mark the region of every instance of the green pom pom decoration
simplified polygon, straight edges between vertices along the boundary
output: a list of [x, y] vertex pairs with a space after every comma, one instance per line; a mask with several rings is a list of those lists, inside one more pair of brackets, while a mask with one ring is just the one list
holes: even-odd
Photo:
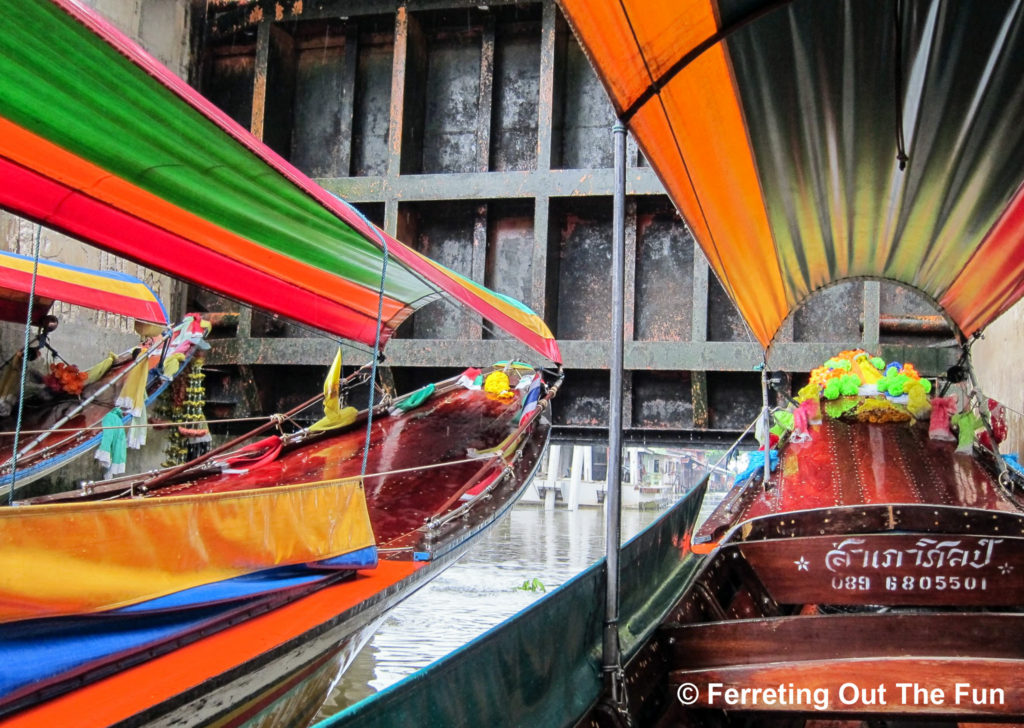
[[885, 361], [880, 357], [874, 357], [870, 359], [870, 362], [873, 367], [881, 372], [883, 372], [885, 368]]
[[884, 390], [890, 397], [899, 397], [905, 392], [905, 388], [912, 380], [907, 375], [900, 374], [888, 377], [888, 383], [886, 389]]
[[823, 390], [823, 396], [829, 400], [836, 400], [840, 395], [840, 384], [838, 379], [830, 379]]
[[839, 377], [839, 384], [840, 394], [846, 396], [856, 396], [861, 385], [861, 381], [858, 375], [850, 374]]
[[926, 379], [921, 379], [920, 381], [924, 390], [925, 394], [930, 394], [932, 388], [932, 384], [930, 380]]

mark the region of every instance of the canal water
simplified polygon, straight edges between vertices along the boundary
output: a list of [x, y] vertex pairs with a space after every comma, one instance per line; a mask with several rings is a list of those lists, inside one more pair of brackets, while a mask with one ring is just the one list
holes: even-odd
[[[543, 510], [540, 506], [518, 505], [456, 564], [390, 612], [378, 632], [356, 658], [330, 696], [316, 720], [322, 720], [365, 697], [388, 686], [445, 655], [508, 618], [604, 556], [604, 510], [597, 508]], [[624, 510], [622, 514], [622, 534], [624, 542], [658, 517], [662, 511]], [[721, 498], [721, 494], [707, 494], [701, 516], [706, 517]]]

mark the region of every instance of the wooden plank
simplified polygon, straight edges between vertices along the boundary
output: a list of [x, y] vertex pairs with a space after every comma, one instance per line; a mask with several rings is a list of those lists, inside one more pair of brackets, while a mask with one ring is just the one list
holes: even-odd
[[1024, 516], [1014, 512], [995, 512], [987, 509], [923, 504], [903, 504], [899, 505], [862, 505], [810, 510], [768, 515], [750, 520], [736, 537], [747, 541], [835, 534], [906, 531], [925, 533], [967, 532], [976, 535], [1005, 536], [1024, 536]]
[[783, 654], [788, 661], [805, 661], [819, 659], [857, 659], [891, 657], [967, 657], [989, 659], [1024, 659], [1024, 615], [1007, 613], [890, 613], [798, 616], [726, 621], [670, 626], [660, 630], [669, 648], [669, 664], [691, 670], [773, 663]]
[[695, 553], [708, 553], [713, 550], [731, 527], [740, 522], [752, 502], [764, 491], [760, 481], [754, 482], [749, 480], [730, 489], [723, 500], [708, 518], [693, 537], [691, 544]]
[[670, 675], [670, 690], [674, 698], [688, 707], [738, 711], [788, 712], [803, 711], [822, 716], [832, 713], [844, 714], [979, 717], [1013, 716], [1024, 714], [1024, 680], [1021, 662], [1015, 660], [969, 659], [885, 658], [881, 659], [825, 660], [801, 662], [783, 661], [761, 666], [674, 671]]
[[854, 535], [848, 537], [826, 536], [746, 543], [728, 547], [737, 549], [753, 568], [775, 601], [781, 604], [847, 604], [1001, 606], [1024, 604], [1024, 538], [929, 533], [925, 534], [886, 533]]

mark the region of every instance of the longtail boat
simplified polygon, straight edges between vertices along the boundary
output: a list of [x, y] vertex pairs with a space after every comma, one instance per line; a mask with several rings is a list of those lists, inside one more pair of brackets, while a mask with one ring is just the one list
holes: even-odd
[[[388, 610], [453, 562], [515, 502], [534, 471], [551, 427], [546, 413], [561, 381], [559, 349], [545, 323], [523, 305], [440, 266], [385, 234], [343, 201], [320, 188], [192, 90], [94, 12], [73, 0], [30, 0], [12, 9], [0, 31], [0, 206], [117, 254], [373, 350], [369, 363], [344, 377], [341, 350], [329, 370], [322, 394], [189, 462], [141, 476], [114, 477], [68, 493], [34, 498], [0, 510], [0, 726], [213, 725], [303, 725]], [[420, 307], [444, 297], [470, 308], [538, 354], [547, 369], [511, 360], [460, 372], [404, 395], [393, 392], [379, 375], [381, 353], [398, 326]]]
[[[42, 356], [50, 361], [49, 371], [28, 391], [21, 381], [23, 352], [19, 349], [4, 362], [0, 374], [0, 497], [13, 498], [25, 487], [99, 447], [103, 441], [103, 420], [117, 408], [118, 424], [128, 425], [135, 421], [136, 433], [141, 433], [146, 411], [178, 375], [186, 369], [207, 333], [198, 315], [171, 327], [164, 304], [144, 282], [126, 273], [94, 270], [53, 261], [35, 261], [30, 257], [0, 251], [0, 320], [21, 324], [31, 323], [37, 331], [29, 346], [29, 359]], [[57, 301], [133, 318], [140, 344], [120, 354], [111, 354], [84, 371], [61, 358], [51, 342], [60, 321], [49, 312]], [[139, 448], [146, 439], [139, 434], [128, 445]], [[121, 463], [110, 463], [107, 457], [107, 471], [116, 471]]]
[[[1024, 5], [1018, 2], [934, 2], [927, 0], [685, 0], [674, 2], [559, 0], [561, 8], [604, 84], [621, 124], [632, 132], [765, 354], [760, 442], [751, 467], [703, 527], [693, 527], [694, 492], [650, 529], [602, 563], [460, 651], [319, 725], [323, 726], [447, 725], [856, 727], [929, 725], [946, 728], [1013, 723], [1024, 716], [1021, 568], [1024, 564], [1024, 485], [1012, 460], [999, 452], [1003, 424], [998, 405], [984, 395], [971, 359], [971, 346], [990, 323], [1020, 300], [1024, 287], [1024, 99]], [[787, 368], [778, 329], [802, 306], [815, 306], [815, 293], [837, 282], [863, 279], [890, 281], [915, 290], [946, 318], [958, 342], [949, 362], [923, 361], [875, 342], [869, 352], [851, 347], [826, 361], [792, 366], [795, 387], [773, 395], [769, 370]], [[777, 443], [770, 433], [783, 411], [793, 418]], [[622, 130], [616, 172], [625, 155]]]

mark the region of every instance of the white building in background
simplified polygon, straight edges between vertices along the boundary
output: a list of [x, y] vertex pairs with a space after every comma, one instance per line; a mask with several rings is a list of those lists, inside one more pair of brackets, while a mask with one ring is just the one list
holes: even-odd
[[[624, 449], [622, 484], [622, 504], [623, 508], [658, 509], [667, 506], [697, 484], [722, 455], [724, 451], [659, 447], [628, 447]], [[542, 505], [547, 509], [564, 508], [574, 510], [583, 507], [602, 507], [607, 491], [607, 447], [602, 445], [588, 445], [551, 443], [536, 476], [528, 487], [520, 503]], [[725, 491], [731, 483], [735, 473], [720, 465], [712, 475], [708, 489]]]

